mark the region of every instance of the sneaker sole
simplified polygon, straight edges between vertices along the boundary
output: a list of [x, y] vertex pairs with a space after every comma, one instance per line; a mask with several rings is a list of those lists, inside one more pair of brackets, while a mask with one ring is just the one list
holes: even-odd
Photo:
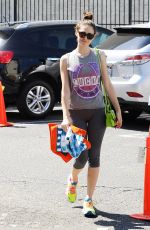
[[88, 213], [84, 213], [84, 216], [88, 218], [96, 218], [97, 216], [96, 212], [94, 215], [91, 211], [86, 212]]

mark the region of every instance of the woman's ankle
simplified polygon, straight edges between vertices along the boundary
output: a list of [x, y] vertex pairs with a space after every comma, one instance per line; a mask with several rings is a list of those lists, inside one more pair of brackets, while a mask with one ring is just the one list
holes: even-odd
[[78, 176], [74, 176], [71, 174], [70, 178], [71, 182], [76, 183], [78, 183]]
[[92, 197], [90, 197], [87, 195], [84, 199], [85, 202], [91, 202], [92, 201]]

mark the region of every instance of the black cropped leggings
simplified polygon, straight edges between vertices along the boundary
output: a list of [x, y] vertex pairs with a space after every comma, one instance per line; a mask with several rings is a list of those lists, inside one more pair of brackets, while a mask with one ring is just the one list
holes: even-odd
[[98, 109], [90, 109], [74, 110], [70, 110], [70, 115], [73, 121], [73, 125], [77, 126], [78, 127], [87, 131], [87, 138], [91, 143], [91, 149], [82, 152], [80, 156], [76, 159], [73, 166], [77, 169], [82, 169], [88, 161], [90, 167], [99, 167], [100, 165], [100, 154], [101, 146], [106, 127], [105, 124], [105, 115], [104, 110], [105, 109], [102, 108]]

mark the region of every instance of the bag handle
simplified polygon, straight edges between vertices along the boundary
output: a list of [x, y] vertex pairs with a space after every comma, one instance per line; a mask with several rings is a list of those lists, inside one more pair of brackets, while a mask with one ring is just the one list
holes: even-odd
[[101, 65], [101, 59], [99, 51], [96, 47], [95, 49], [96, 53], [96, 57], [97, 56], [99, 61], [100, 75], [101, 75], [100, 80], [101, 89], [102, 89], [104, 97], [103, 96], [105, 107], [105, 113], [107, 109], [111, 109], [111, 105], [110, 100], [108, 96], [105, 88], [104, 85], [102, 78]]

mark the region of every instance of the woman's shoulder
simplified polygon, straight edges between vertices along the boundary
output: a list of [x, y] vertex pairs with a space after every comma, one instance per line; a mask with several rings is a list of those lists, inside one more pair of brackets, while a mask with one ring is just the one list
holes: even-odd
[[68, 56], [68, 53], [67, 53], [63, 55], [62, 55], [60, 59], [62, 61], [67, 60]]
[[107, 57], [104, 51], [100, 49], [96, 48], [91, 48], [92, 52], [95, 54], [98, 52], [100, 56], [102, 56]]
[[105, 52], [103, 50], [99, 49], [99, 51], [100, 55], [106, 58], [107, 56]]
[[69, 52], [61, 56], [60, 60], [63, 61], [67, 61], [69, 57], [73, 52], [74, 51], [70, 52]]
[[62, 55], [60, 59], [60, 64], [67, 65], [68, 61], [68, 53], [67, 53], [63, 55]]

